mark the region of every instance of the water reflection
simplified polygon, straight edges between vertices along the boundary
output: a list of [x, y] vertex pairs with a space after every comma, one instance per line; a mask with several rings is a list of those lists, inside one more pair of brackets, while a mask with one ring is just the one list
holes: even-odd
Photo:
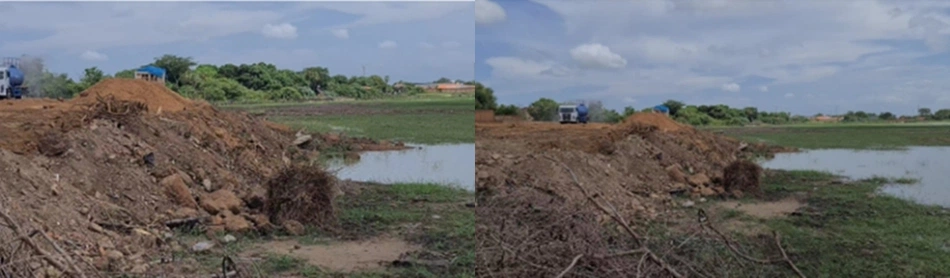
[[475, 175], [474, 171], [475, 149], [474, 144], [454, 144], [450, 145], [430, 145], [408, 150], [361, 153], [359, 160], [347, 160], [342, 158], [332, 159], [327, 162], [329, 170], [338, 170], [337, 176], [342, 179], [350, 179], [360, 181], [387, 183], [437, 183], [461, 187], [470, 190], [474, 190]]
[[841, 149], [815, 150], [797, 153], [787, 153], [777, 154], [774, 159], [762, 162], [761, 165], [766, 168], [790, 170], [814, 170], [825, 171], [849, 177], [855, 179], [862, 179], [876, 176], [892, 178], [910, 178], [919, 179], [920, 183], [909, 185], [890, 185], [882, 188], [882, 192], [921, 203], [950, 207], [950, 163], [947, 159], [950, 154], [950, 147], [912, 147], [905, 150], [895, 151], [865, 150], [845, 150]]

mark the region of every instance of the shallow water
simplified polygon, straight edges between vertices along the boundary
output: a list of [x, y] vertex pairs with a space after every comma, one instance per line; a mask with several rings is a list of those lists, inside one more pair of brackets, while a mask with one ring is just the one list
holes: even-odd
[[825, 171], [855, 179], [861, 179], [870, 178], [874, 176], [892, 178], [911, 178], [918, 179], [919, 183], [908, 185], [900, 184], [884, 186], [881, 191], [887, 194], [911, 200], [924, 204], [950, 207], [950, 147], [912, 147], [905, 150], [892, 151], [870, 150], [848, 150], [838, 149], [805, 151], [798, 153], [787, 153], [777, 154], [774, 159], [764, 161], [760, 164], [766, 168], [790, 170], [814, 170]]
[[474, 191], [475, 172], [474, 170], [475, 150], [474, 144], [452, 144], [450, 145], [424, 145], [419, 148], [407, 150], [375, 152], [364, 152], [358, 161], [345, 161], [341, 158], [328, 161], [327, 165], [330, 170], [338, 170], [337, 176], [342, 179], [351, 179], [357, 181], [388, 183], [436, 183], [459, 187]]

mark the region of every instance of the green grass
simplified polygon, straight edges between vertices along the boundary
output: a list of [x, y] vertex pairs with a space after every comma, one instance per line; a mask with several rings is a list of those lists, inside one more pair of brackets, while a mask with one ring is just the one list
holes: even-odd
[[314, 107], [345, 104], [362, 111], [386, 111], [386, 114], [350, 115], [292, 116], [268, 117], [274, 121], [296, 128], [305, 128], [311, 131], [323, 132], [342, 131], [351, 136], [366, 137], [379, 140], [393, 140], [421, 144], [474, 143], [474, 98], [429, 97], [429, 98], [395, 99], [384, 100], [316, 103], [279, 103], [247, 104], [223, 106], [227, 109], [238, 109], [254, 113], [263, 113], [269, 110], [284, 108], [313, 106]]
[[[894, 197], [879, 194], [878, 190], [883, 185], [896, 182], [882, 177], [847, 183], [833, 182], [837, 177], [827, 173], [808, 171], [775, 171], [765, 179], [763, 188], [771, 200], [797, 192], [808, 192], [807, 206], [799, 210], [802, 214], [766, 220], [752, 220], [782, 234], [783, 245], [791, 258], [807, 277], [950, 277], [950, 220], [950, 210], [941, 207], [921, 205]], [[784, 264], [764, 265], [748, 264], [744, 267], [724, 270], [745, 277], [791, 277], [795, 274]], [[734, 234], [737, 240], [747, 246], [754, 246], [748, 253], [761, 258], [778, 256], [773, 241], [755, 237], [744, 237]], [[715, 256], [731, 256], [721, 248], [709, 248], [695, 258], [711, 258]]]
[[746, 127], [709, 128], [709, 130], [749, 141], [809, 149], [828, 149], [835, 148], [858, 149], [900, 149], [912, 146], [950, 146], [950, 125], [940, 124], [831, 124], [813, 125], [790, 126]]

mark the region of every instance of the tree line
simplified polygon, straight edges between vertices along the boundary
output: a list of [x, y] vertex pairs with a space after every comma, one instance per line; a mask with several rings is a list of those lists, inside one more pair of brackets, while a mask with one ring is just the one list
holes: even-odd
[[[669, 113], [672, 118], [679, 122], [696, 126], [735, 126], [761, 124], [779, 125], [784, 124], [804, 123], [810, 121], [811, 117], [800, 115], [793, 115], [788, 112], [775, 112], [761, 111], [755, 107], [732, 107], [723, 104], [715, 105], [688, 105], [683, 102], [675, 100], [668, 100], [662, 104], [669, 108]], [[639, 109], [629, 106], [620, 111], [605, 108], [600, 101], [580, 100], [576, 101], [560, 102], [547, 98], [541, 98], [524, 108], [513, 105], [498, 105], [492, 89], [479, 84], [476, 88], [476, 109], [487, 109], [494, 110], [496, 115], [517, 115], [523, 111], [537, 121], [557, 121], [557, 107], [562, 104], [586, 103], [589, 108], [591, 122], [600, 122], [613, 123], [620, 122], [634, 113], [645, 112], [652, 112], [654, 106]], [[932, 113], [930, 108], [920, 108], [917, 115], [898, 116], [889, 112], [875, 113], [860, 111], [849, 111], [844, 114], [833, 117], [835, 121], [848, 122], [866, 122], [904, 120], [950, 120], [950, 109], [941, 109]], [[818, 113], [815, 117], [824, 115]]]
[[[368, 76], [347, 76], [339, 74], [332, 75], [326, 67], [309, 67], [299, 71], [278, 68], [272, 64], [261, 62], [253, 64], [227, 64], [223, 65], [199, 64], [191, 58], [167, 54], [156, 58], [149, 64], [166, 70], [166, 85], [171, 89], [186, 97], [214, 101], [299, 100], [320, 95], [361, 99], [377, 98], [398, 95], [412, 95], [422, 93], [424, 89], [403, 81], [391, 83], [389, 76], [372, 75]], [[102, 80], [109, 78], [134, 78], [134, 72], [145, 65], [120, 71], [112, 75], [106, 74], [97, 67], [86, 68], [83, 75], [78, 81], [74, 81], [65, 74], [49, 72], [41, 58], [24, 56], [20, 58], [21, 68], [26, 76], [26, 82], [32, 97], [70, 98]], [[461, 80], [453, 81], [444, 77], [432, 83], [462, 82]]]

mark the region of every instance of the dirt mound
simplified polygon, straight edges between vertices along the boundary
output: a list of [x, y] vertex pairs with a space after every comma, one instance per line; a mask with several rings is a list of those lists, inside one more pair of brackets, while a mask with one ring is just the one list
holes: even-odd
[[694, 197], [717, 195], [726, 192], [723, 182], [723, 169], [731, 163], [747, 155], [745, 151], [748, 144], [678, 123], [660, 113], [637, 113], [618, 125], [593, 124], [568, 126], [549, 123], [514, 123], [476, 124], [476, 165], [477, 189], [482, 192], [496, 192], [512, 186], [533, 188], [576, 202], [583, 202], [587, 199], [573, 187], [572, 177], [557, 163], [562, 163], [574, 171], [579, 182], [591, 185], [594, 194], [609, 200], [628, 216], [651, 219], [663, 214], [665, 205], [670, 199], [670, 194], [688, 194]]
[[[311, 137], [332, 139], [304, 149], [293, 143], [298, 137], [287, 127], [267, 122], [246, 114], [219, 111], [206, 103], [189, 101], [158, 84], [135, 80], [108, 79], [92, 87], [73, 100], [32, 100], [0, 102], [0, 190], [0, 204], [26, 231], [43, 231], [76, 260], [82, 269], [93, 265], [100, 270], [127, 272], [163, 267], [150, 263], [192, 246], [180, 246], [162, 235], [180, 228], [197, 227], [208, 232], [244, 232], [272, 227], [263, 210], [266, 194], [264, 185], [283, 169], [296, 161], [308, 161], [324, 148], [341, 149], [363, 149], [375, 143], [331, 135], [315, 135]], [[10, 246], [0, 246], [0, 261], [8, 262], [25, 254], [11, 254]], [[14, 238], [13, 232], [0, 225], [0, 238]], [[34, 261], [25, 261], [26, 267], [33, 267]]]
[[117, 100], [136, 102], [145, 104], [150, 112], [156, 112], [160, 111], [173, 112], [181, 111], [194, 104], [189, 100], [182, 97], [162, 84], [134, 79], [113, 78], [106, 79], [90, 87], [69, 102], [76, 104], [92, 104], [100, 102], [100, 98], [114, 97]]
[[655, 113], [634, 113], [624, 120], [623, 124], [628, 125], [643, 125], [656, 127], [662, 131], [677, 131], [685, 129], [692, 129], [688, 126], [675, 121], [665, 114]]
[[264, 209], [272, 222], [281, 224], [288, 220], [293, 220], [303, 224], [320, 227], [330, 225], [335, 223], [334, 205], [333, 201], [336, 193], [336, 182], [335, 177], [321, 169], [313, 166], [295, 165], [281, 171], [267, 183], [267, 197]]

